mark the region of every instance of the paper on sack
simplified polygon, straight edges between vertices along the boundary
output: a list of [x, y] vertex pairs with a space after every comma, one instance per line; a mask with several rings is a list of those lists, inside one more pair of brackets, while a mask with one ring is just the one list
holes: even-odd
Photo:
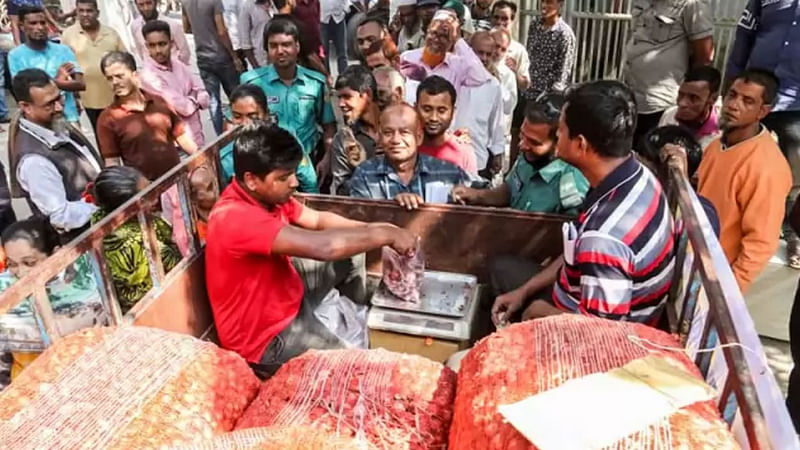
[[499, 413], [532, 443], [542, 450], [571, 450], [600, 449], [608, 446], [669, 416], [684, 406], [714, 398], [714, 391], [700, 379], [685, 370], [670, 363], [662, 357], [648, 356], [630, 362], [624, 366], [604, 373], [593, 374], [582, 378], [570, 380], [558, 387], [532, 396], [513, 404], [499, 406]]

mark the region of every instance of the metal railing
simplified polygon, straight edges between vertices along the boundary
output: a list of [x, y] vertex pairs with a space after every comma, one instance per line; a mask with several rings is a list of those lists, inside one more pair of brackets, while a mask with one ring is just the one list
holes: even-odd
[[[134, 322], [149, 305], [161, 292], [172, 276], [181, 272], [198, 256], [201, 246], [197, 233], [195, 212], [190, 203], [188, 177], [192, 170], [202, 164], [208, 164], [218, 174], [222, 173], [218, 159], [219, 150], [233, 140], [238, 130], [234, 129], [219, 137], [200, 151], [191, 156], [162, 176], [72, 241], [58, 250], [34, 270], [11, 286], [0, 295], [0, 314], [4, 314], [27, 299], [32, 298], [32, 308], [45, 343], [48, 347], [53, 340], [61, 337], [48, 297], [46, 286], [49, 281], [56, 277], [79, 258], [85, 255], [90, 258], [102, 303], [112, 325], [119, 325]], [[123, 317], [103, 247], [103, 239], [129, 220], [137, 220], [142, 230], [143, 244], [149, 265], [152, 287]], [[153, 224], [153, 212], [162, 194], [176, 186], [184, 224], [172, 223], [173, 227], [184, 226], [190, 241], [189, 251], [169, 273], [165, 273]]]
[[780, 391], [770, 370], [758, 336], [728, 262], [689, 181], [681, 171], [671, 167], [669, 174], [669, 192], [676, 222], [683, 230], [678, 241], [674, 276], [668, 311], [672, 332], [677, 334], [707, 381], [719, 393], [718, 408], [724, 419], [740, 436], [745, 435], [750, 449], [796, 449], [800, 447]]
[[[673, 332], [677, 333], [707, 381], [719, 392], [719, 410], [742, 442], [747, 441], [751, 449], [800, 449], [779, 390], [767, 365], [761, 345], [729, 266], [688, 180], [680, 171], [672, 170], [669, 191], [678, 221], [686, 225], [679, 243], [669, 311]], [[114, 325], [132, 323], [163, 290], [164, 286], [200, 254], [201, 245], [196, 233], [196, 218], [189, 202], [188, 174], [198, 165], [207, 164], [221, 174], [218, 154], [220, 149], [232, 141], [237, 130], [231, 130], [174, 168], [49, 258], [0, 295], [0, 315], [32, 296], [35, 313], [42, 323], [41, 331], [47, 345], [60, 336], [46, 293], [46, 283], [87, 252], [92, 258], [104, 305]], [[153, 287], [124, 317], [121, 313], [103, 250], [103, 238], [128, 221], [137, 219], [146, 237], [144, 243], [150, 264]], [[192, 241], [191, 252], [167, 275], [161, 263], [149, 212], [161, 195], [177, 184], [186, 230]]]
[[[563, 18], [572, 27], [577, 39], [576, 60], [572, 81], [578, 83], [600, 79], [621, 79], [626, 62], [625, 49], [630, 36], [632, 0], [564, 0]], [[748, 0], [713, 0], [714, 34], [713, 38], [715, 50], [714, 66], [724, 72], [735, 35], [736, 24]], [[538, 13], [539, 0], [522, 0], [518, 34], [521, 42], [525, 43], [530, 22]]]

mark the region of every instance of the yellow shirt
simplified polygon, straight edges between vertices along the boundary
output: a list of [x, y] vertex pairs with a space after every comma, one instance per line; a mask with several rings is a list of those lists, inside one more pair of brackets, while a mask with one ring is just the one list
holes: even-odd
[[697, 172], [699, 180], [698, 193], [711, 201], [717, 211], [721, 227], [719, 240], [740, 288], [744, 294], [758, 274], [763, 270], [777, 249], [785, 210], [785, 200], [792, 185], [792, 177], [789, 165], [771, 134], [764, 127], [757, 136], [723, 149], [720, 138], [713, 141], [707, 148]]
[[62, 38], [63, 44], [69, 46], [75, 54], [78, 64], [83, 70], [86, 89], [81, 95], [82, 103], [85, 108], [96, 109], [102, 109], [110, 105], [113, 100], [113, 93], [109, 84], [103, 75], [100, 66], [100, 60], [110, 51], [126, 51], [125, 47], [116, 31], [102, 24], [94, 40], [82, 29], [79, 23], [75, 23], [64, 31]]

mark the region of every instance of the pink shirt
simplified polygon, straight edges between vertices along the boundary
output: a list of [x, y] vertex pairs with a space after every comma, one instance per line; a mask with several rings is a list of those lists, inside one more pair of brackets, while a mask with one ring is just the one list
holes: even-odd
[[[453, 51], [446, 54], [443, 62], [433, 68], [428, 66], [422, 60], [423, 49], [409, 50], [401, 54], [400, 69], [407, 78], [421, 80], [432, 75], [438, 75], [449, 81], [455, 88], [458, 93], [462, 87], [474, 87], [483, 85], [491, 76], [477, 56], [463, 39], [459, 39], [455, 45]], [[424, 69], [424, 74], [413, 72], [422, 72]]]
[[205, 143], [200, 114], [200, 110], [209, 107], [210, 98], [201, 80], [191, 73], [191, 69], [173, 56], [170, 68], [160, 65], [148, 56], [145, 58], [140, 78], [145, 91], [157, 93], [167, 101], [183, 119], [186, 126], [188, 126], [198, 147], [202, 147]]
[[[188, 65], [191, 65], [191, 52], [185, 35], [182, 28], [182, 23], [171, 19], [159, 13], [157, 19], [165, 22], [169, 24], [172, 41], [172, 50], [173, 54], [178, 56], [179, 60]], [[131, 23], [131, 30], [135, 44], [135, 48], [139, 61], [145, 61], [149, 55], [144, 38], [141, 31], [145, 22], [141, 15], [138, 15]]]
[[439, 148], [427, 145], [421, 145], [418, 150], [421, 153], [445, 161], [449, 162], [459, 167], [470, 174], [477, 175], [478, 172], [475, 152], [470, 147], [460, 144], [452, 137], [448, 137], [445, 143]]

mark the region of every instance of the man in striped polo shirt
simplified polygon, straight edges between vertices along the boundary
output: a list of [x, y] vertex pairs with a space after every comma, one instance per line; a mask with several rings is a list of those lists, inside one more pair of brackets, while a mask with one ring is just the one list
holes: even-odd
[[[663, 308], [671, 282], [674, 259], [673, 220], [662, 188], [656, 177], [633, 157], [631, 150], [637, 111], [631, 91], [617, 81], [599, 81], [582, 85], [569, 94], [560, 121], [556, 155], [579, 169], [589, 181], [591, 187], [577, 220], [564, 225], [564, 254], [520, 287], [497, 297], [491, 312], [495, 324], [505, 322], [527, 305], [522, 314], [523, 320], [568, 312], [588, 314], [611, 319], [632, 321], [655, 325]], [[542, 299], [552, 285], [552, 300]]]

